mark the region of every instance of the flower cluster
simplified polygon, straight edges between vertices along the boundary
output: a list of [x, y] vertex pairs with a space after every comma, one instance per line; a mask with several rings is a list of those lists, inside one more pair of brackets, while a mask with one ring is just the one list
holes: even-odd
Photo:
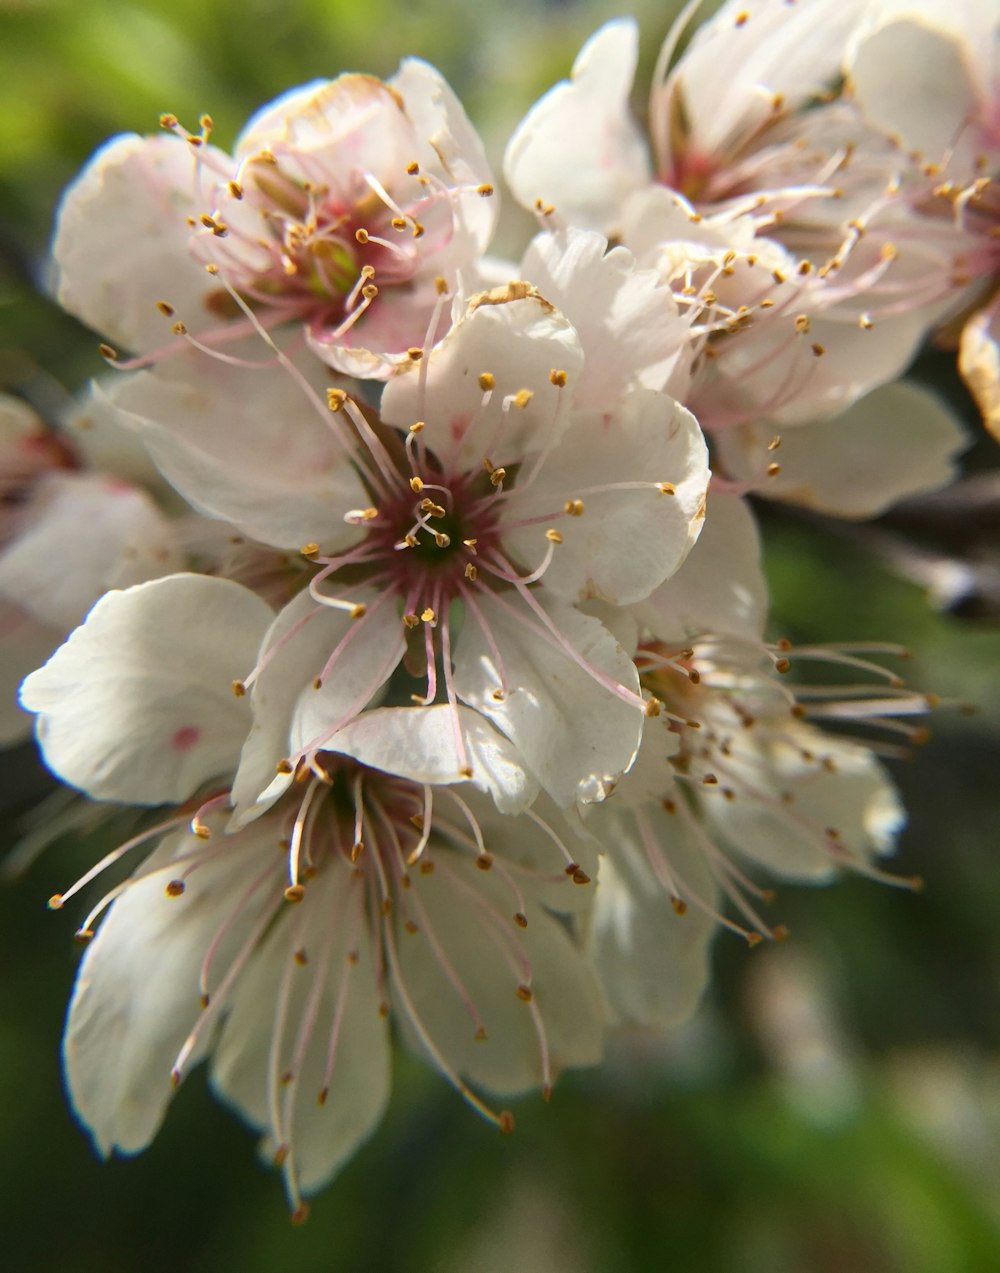
[[[264, 1153], [282, 1171], [294, 1217], [374, 1128], [389, 1098], [391, 1038], [421, 1053], [483, 1117], [510, 1132], [508, 1098], [538, 1088], [547, 1099], [561, 1070], [596, 1063], [612, 1025], [672, 1026], [692, 1013], [707, 980], [710, 938], [723, 926], [752, 944], [782, 938], [766, 879], [823, 880], [846, 869], [879, 879], [904, 815], [879, 753], [919, 739], [928, 702], [870, 656], [896, 656], [896, 646], [797, 646], [768, 637], [768, 599], [750, 493], [860, 519], [949, 480], [965, 434], [932, 393], [897, 379], [930, 332], [960, 330], [960, 365], [991, 428], [997, 427], [1000, 96], [985, 9], [921, 0], [764, 0], [723, 6], [676, 56], [684, 24], [667, 37], [653, 85], [648, 139], [629, 112], [638, 36], [631, 21], [608, 23], [514, 132], [503, 165], [514, 198], [537, 215], [540, 229], [517, 264], [488, 257], [499, 197], [482, 145], [453, 92], [430, 65], [410, 59], [388, 83], [357, 73], [293, 90], [253, 116], [229, 153], [215, 146], [207, 115], [193, 132], [168, 114], [157, 137], [119, 136], [100, 150], [63, 198], [52, 253], [60, 303], [101, 334], [111, 373], [92, 388], [88, 411], [153, 459], [155, 494], [85, 467], [64, 442], [12, 403], [2, 407], [0, 601], [21, 616], [4, 630], [21, 674], [70, 634], [20, 691], [48, 766], [89, 798], [148, 809], [139, 831], [50, 902], [60, 910], [107, 870], [130, 863], [78, 925], [85, 950], [67, 1022], [64, 1057], [71, 1100], [102, 1153], [139, 1151], [155, 1135], [175, 1087], [205, 1058], [218, 1094], [262, 1133]], [[927, 68], [950, 68], [945, 97], [927, 97]]]

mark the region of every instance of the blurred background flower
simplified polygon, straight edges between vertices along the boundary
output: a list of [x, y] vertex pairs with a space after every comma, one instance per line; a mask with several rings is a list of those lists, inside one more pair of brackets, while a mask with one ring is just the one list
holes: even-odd
[[[750, 952], [736, 939], [716, 941], [714, 990], [695, 1021], [666, 1041], [637, 1033], [620, 1038], [603, 1070], [565, 1077], [550, 1107], [536, 1097], [517, 1104], [518, 1132], [503, 1139], [451, 1099], [418, 1062], [398, 1057], [391, 1110], [381, 1131], [316, 1203], [309, 1225], [292, 1231], [280, 1189], [248, 1152], [251, 1136], [210, 1101], [203, 1082], [187, 1083], [158, 1142], [138, 1161], [99, 1164], [60, 1095], [58, 1040], [77, 955], [65, 922], [43, 910], [55, 885], [85, 869], [108, 830], [62, 843], [20, 872], [11, 858], [0, 900], [4, 973], [0, 994], [0, 1214], [8, 1268], [114, 1272], [343, 1269], [605, 1273], [660, 1268], [779, 1273], [987, 1273], [1000, 1267], [1000, 1040], [996, 766], [1000, 748], [1000, 630], [1000, 509], [995, 444], [985, 435], [948, 354], [929, 351], [914, 371], [965, 415], [978, 440], [966, 457], [968, 478], [943, 494], [919, 498], [864, 526], [770, 505], [762, 511], [776, 634], [798, 641], [901, 639], [915, 652], [908, 679], [977, 711], [942, 710], [917, 761], [893, 767], [911, 817], [896, 866], [928, 881], [919, 897], [849, 878], [832, 890], [781, 890], [775, 907], [794, 939]], [[294, 84], [352, 69], [388, 77], [407, 54], [428, 57], [454, 85], [497, 165], [508, 134], [540, 92], [565, 75], [581, 42], [610, 12], [594, 0], [517, 0], [474, 6], [462, 0], [303, 0], [282, 8], [261, 0], [0, 0], [0, 390], [22, 396], [47, 423], [56, 423], [88, 376], [103, 369], [93, 337], [45, 298], [47, 244], [58, 195], [93, 149], [116, 131], [152, 132], [164, 110], [193, 121], [208, 110], [225, 145], [254, 108]], [[22, 819], [52, 787], [27, 746], [6, 754], [0, 782], [9, 845], [31, 827]], [[639, 85], [646, 83], [675, 6], [643, 0], [630, 6], [644, 30]], [[499, 250], [513, 253], [530, 224], [507, 200]]]

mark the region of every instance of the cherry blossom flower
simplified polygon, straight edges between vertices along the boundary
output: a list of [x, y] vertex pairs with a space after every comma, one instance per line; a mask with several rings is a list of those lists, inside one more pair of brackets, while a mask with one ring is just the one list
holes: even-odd
[[[904, 815], [891, 781], [866, 740], [825, 733], [815, 722], [835, 721], [915, 743], [922, 740], [924, 729], [906, 718], [926, 714], [929, 702], [866, 657], [868, 647], [815, 647], [765, 642], [767, 598], [753, 516], [738, 498], [715, 494], [705, 530], [684, 566], [646, 603], [632, 608], [636, 662], [650, 699], [640, 754], [610, 800], [586, 809], [585, 826], [599, 846], [601, 867], [587, 941], [612, 1019], [668, 1028], [692, 1014], [708, 979], [710, 939], [721, 926], [740, 934], [751, 946], [785, 936], [785, 927], [762, 914], [773, 893], [756, 876], [820, 883], [845, 869], [910, 888], [915, 881], [885, 875], [874, 862], [892, 849]], [[832, 671], [862, 673], [857, 683], [795, 684], [788, 675], [797, 660], [823, 663]]]
[[[283, 1171], [295, 1220], [306, 1218], [303, 1195], [319, 1188], [370, 1133], [389, 1099], [389, 1013], [397, 1018], [404, 1038], [450, 1081], [475, 1110], [506, 1132], [514, 1128], [511, 1112], [494, 1108], [479, 1091], [505, 1098], [540, 1087], [546, 1099], [560, 1070], [600, 1059], [604, 1021], [597, 985], [574, 936], [592, 897], [596, 859], [590, 842], [544, 800], [514, 817], [496, 810], [519, 789], [523, 808], [538, 792], [509, 743], [484, 722], [470, 724], [480, 789], [459, 777], [447, 707], [377, 709], [358, 717], [304, 768], [294, 791], [248, 827], [227, 832], [228, 786], [250, 718], [248, 701], [219, 694], [219, 684], [260, 640], [268, 607], [231, 581], [187, 575], [108, 594], [66, 645], [25, 684], [24, 700], [40, 713], [40, 738], [51, 766], [94, 796], [174, 805], [166, 814], [110, 853], [49, 904], [61, 911], [105, 869], [156, 843], [150, 856], [88, 911], [77, 935], [88, 944], [70, 1009], [63, 1053], [72, 1100], [102, 1154], [138, 1152], [153, 1138], [179, 1081], [209, 1053], [216, 1092], [265, 1135], [264, 1152]], [[383, 771], [388, 738], [405, 721], [409, 747], [402, 775]]]
[[[628, 91], [637, 58], [635, 23], [616, 19], [595, 34], [578, 57], [571, 79], [540, 99], [508, 146], [504, 171], [517, 198], [548, 221], [591, 226], [618, 236], [641, 266], [655, 268], [671, 287], [688, 330], [689, 354], [679, 359], [669, 389], [690, 407], [714, 442], [735, 426], [798, 426], [837, 417], [854, 401], [903, 372], [928, 330], [957, 305], [954, 278], [971, 249], [967, 230], [945, 225], [929, 236], [906, 190], [922, 176], [909, 151], [839, 87], [850, 37], [859, 23], [862, 4], [831, 5], [822, 0], [792, 6], [768, 0], [753, 7], [729, 3], [699, 30], [673, 67], [669, 67], [688, 16], [683, 15], [662, 50], [650, 103], [651, 147], [647, 150], [629, 113]], [[931, 449], [944, 460], [955, 445], [955, 428], [943, 418]], [[577, 129], [576, 118], [584, 109], [593, 116], [591, 129]], [[896, 496], [925, 488], [886, 483]], [[805, 456], [811, 434], [796, 447]], [[810, 466], [821, 467], [823, 446]]]
[[68, 438], [45, 425], [25, 403], [7, 396], [0, 398], [0, 644], [4, 677], [0, 686], [0, 744], [15, 742], [29, 734], [32, 721], [16, 706], [16, 690], [21, 679], [52, 652], [105, 590], [171, 572], [181, 563], [171, 526], [146, 492], [113, 473], [85, 469]]
[[53, 248], [58, 299], [64, 306], [123, 348], [156, 355], [181, 338], [223, 343], [245, 327], [236, 297], [253, 306], [267, 326], [294, 321], [303, 324], [307, 341], [320, 357], [349, 374], [386, 376], [410, 347], [438, 334], [438, 295], [455, 290], [459, 272], [472, 265], [488, 243], [495, 219], [489, 169], [479, 140], [451, 90], [432, 67], [410, 58], [389, 82], [356, 73], [296, 88], [262, 109], [250, 120], [229, 156], [210, 143], [211, 121], [204, 117], [198, 134], [189, 134], [173, 116], [163, 116], [164, 137], [117, 137], [100, 150], [63, 198]]
[[[222, 365], [192, 352], [122, 384], [113, 401], [140, 429], [162, 469], [197, 508], [229, 520], [276, 548], [298, 544], [316, 570], [307, 587], [280, 613], [236, 688], [252, 691], [256, 719], [235, 785], [240, 813], [279, 795], [297, 769], [405, 670], [421, 703], [448, 702], [461, 755], [460, 701], [498, 726], [516, 745], [526, 764], [559, 804], [594, 798], [633, 761], [645, 704], [632, 662], [601, 622], [575, 609], [579, 601], [597, 596], [614, 606], [641, 600], [681, 563], [701, 528], [708, 474], [704, 444], [694, 419], [665, 395], [634, 385], [629, 358], [588, 383], [580, 336], [548, 300], [524, 282], [473, 297], [447, 336], [430, 352], [415, 351], [408, 371], [388, 382], [377, 420], [338, 388], [320, 401], [303, 373], [274, 346], [289, 374]], [[302, 390], [295, 430], [274, 431], [276, 405]]]
[[[939, 286], [949, 288], [962, 308], [974, 296], [980, 301], [961, 329], [958, 364], [991, 432], [1000, 438], [1000, 303], [996, 295], [1000, 271], [1000, 66], [997, 61], [998, 19], [990, 6], [973, 3], [944, 4], [937, 0], [902, 0], [898, 3], [870, 4], [845, 54], [845, 70], [859, 105], [865, 114], [915, 153], [926, 179], [906, 192], [917, 221], [916, 233], [929, 240], [961, 236], [961, 250], [953, 261], [944, 255], [936, 271]], [[934, 93], [926, 92], [928, 82], [934, 83]]]

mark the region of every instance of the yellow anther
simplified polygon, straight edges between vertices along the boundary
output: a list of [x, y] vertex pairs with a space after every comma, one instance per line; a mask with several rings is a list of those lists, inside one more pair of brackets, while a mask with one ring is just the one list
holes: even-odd
[[421, 421], [417, 421], [409, 427], [409, 432], [412, 434], [417, 434], [425, 428], [425, 422]]
[[367, 244], [370, 236], [366, 229], [359, 227], [355, 232], [356, 241], [360, 244]]
[[738, 28], [746, 24], [750, 16], [749, 10], [742, 10], [735, 16], [734, 25]]
[[563, 536], [559, 531], [553, 528], [548, 528], [545, 533], [547, 539], [554, 544], [559, 544], [563, 543]]
[[293, 771], [293, 766], [287, 758], [283, 758], [276, 763], [276, 773], [283, 775], [290, 775]]
[[825, 346], [818, 342], [814, 342], [811, 346], [812, 352], [816, 357], [820, 357], [824, 355], [826, 351]]
[[437, 616], [433, 608], [427, 606], [422, 612], [420, 616], [421, 620], [425, 623], [433, 625], [436, 621]]
[[552, 369], [549, 376], [550, 382], [557, 387], [565, 387], [568, 378], [566, 370], [556, 369]]
[[111, 361], [116, 361], [119, 357], [118, 351], [111, 346], [103, 343], [99, 345], [99, 351], [103, 357]]
[[466, 565], [464, 572], [464, 577], [471, 581], [475, 581], [478, 576], [478, 571], [476, 566], [471, 562]]
[[171, 329], [173, 334], [180, 336], [184, 335], [188, 332], [186, 326], [182, 321], [173, 322]]
[[476, 188], [476, 193], [482, 197], [491, 197], [494, 193], [494, 188], [492, 184], [488, 183], [482, 183]]
[[495, 378], [493, 374], [488, 372], [484, 372], [479, 375], [478, 382], [481, 389], [484, 392], [492, 391], [495, 387]]
[[416, 362], [422, 358], [424, 352], [422, 348], [418, 347], [410, 347], [407, 351], [407, 356], [411, 361]]
[[318, 544], [311, 542], [301, 546], [300, 551], [301, 555], [307, 559], [313, 559], [319, 555], [320, 549]]
[[664, 481], [658, 484], [657, 488], [660, 493], [667, 495], [676, 495], [676, 487], [673, 483]]
[[173, 879], [167, 883], [164, 890], [166, 895], [173, 898], [180, 896], [185, 892], [186, 886], [184, 881], [179, 879]]
[[775, 435], [768, 444], [767, 449], [769, 452], [773, 452], [779, 448], [782, 440], [780, 435]]
[[443, 276], [439, 275], [435, 277], [435, 287], [438, 295], [447, 295], [449, 290], [447, 281]]
[[174, 307], [167, 302], [161, 300], [156, 302], [156, 307], [163, 316], [168, 317], [172, 317], [175, 312]]
[[246, 687], [243, 681], [239, 680], [232, 680], [232, 691], [235, 697], [240, 698], [246, 696]]
[[369, 283], [362, 287], [361, 292], [363, 298], [370, 301], [378, 295], [378, 287]]
[[519, 409], [523, 409], [527, 407], [534, 395], [532, 391], [523, 387], [513, 396], [513, 405]]
[[173, 129], [177, 127], [179, 122], [177, 116], [171, 113], [162, 113], [159, 118], [159, 123], [162, 128], [167, 129]]
[[516, 994], [519, 999], [526, 1003], [530, 1003], [533, 998], [532, 990], [527, 986], [523, 984], [519, 984], [516, 989]]
[[412, 629], [418, 627], [420, 621], [418, 616], [414, 613], [406, 613], [403, 617], [404, 624], [407, 628]]
[[811, 322], [809, 316], [805, 314], [800, 314], [795, 317], [794, 324], [796, 332], [801, 334], [809, 332], [811, 326]]
[[490, 473], [490, 482], [495, 487], [499, 487], [506, 476], [506, 470], [502, 467], [495, 467]]
[[410, 486], [414, 493], [420, 493], [424, 486], [423, 480], [418, 476], [413, 476], [410, 480]]
[[327, 391], [327, 404], [330, 410], [335, 412], [340, 411], [348, 399], [348, 395], [344, 390], [337, 388], [329, 388]]
[[572, 499], [566, 501], [564, 505], [564, 511], [568, 516], [579, 517], [583, 515], [585, 508], [583, 501], [578, 499]]
[[366, 615], [367, 607], [365, 603], [357, 603], [352, 606], [350, 613], [352, 619], [358, 619]]
[[413, 224], [412, 237], [416, 239], [423, 236], [425, 232], [425, 228], [422, 223], [415, 221]]
[[405, 229], [407, 223], [405, 217], [398, 216], [392, 218], [390, 223], [395, 230], [400, 231]]
[[305, 893], [304, 887], [300, 884], [295, 884], [288, 887], [284, 890], [285, 899], [289, 902], [294, 903], [299, 903], [304, 899]]
[[661, 713], [662, 707], [661, 701], [652, 696], [646, 701], [644, 711], [646, 716], [650, 718], [658, 717]]
[[406, 173], [411, 176], [419, 174], [419, 164], [415, 161], [411, 161], [406, 167]]
[[209, 263], [204, 266], [207, 273], [214, 276], [219, 274], [219, 266], [213, 263]]
[[228, 184], [228, 188], [231, 195], [234, 199], [241, 200], [243, 197], [243, 189], [240, 183], [235, 180], [231, 180]]

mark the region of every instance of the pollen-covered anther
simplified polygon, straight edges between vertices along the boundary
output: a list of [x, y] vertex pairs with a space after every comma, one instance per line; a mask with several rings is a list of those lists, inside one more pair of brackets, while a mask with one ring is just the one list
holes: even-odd
[[519, 927], [523, 929], [528, 927], [528, 920], [526, 915], [522, 912], [516, 912], [513, 917], [515, 924]]
[[478, 569], [473, 563], [469, 562], [466, 566], [464, 572], [464, 577], [473, 583], [478, 577]]
[[47, 904], [48, 909], [53, 910], [58, 910], [62, 908], [64, 904], [63, 894], [55, 893], [48, 899]]
[[471, 766], [467, 765], [464, 765], [459, 767], [459, 773], [461, 777], [467, 780], [473, 778], [473, 770]]
[[686, 902], [679, 897], [675, 896], [670, 898], [672, 909], [677, 916], [682, 916], [687, 913], [688, 907]]
[[105, 343], [103, 343], [98, 346], [99, 351], [104, 358], [110, 361], [117, 361], [120, 355], [116, 349]]
[[159, 123], [160, 127], [169, 130], [178, 127], [179, 121], [177, 116], [172, 113], [162, 113], [159, 117]]
[[708, 786], [715, 786], [719, 784], [719, 778], [713, 773], [708, 773], [703, 776], [702, 781], [703, 785]]
[[519, 984], [516, 989], [516, 995], [522, 1002], [529, 1003], [533, 1001], [533, 995], [531, 989], [527, 986], [523, 984]]
[[229, 193], [234, 198], [241, 201], [243, 197], [243, 189], [240, 183], [235, 180], [230, 180], [228, 184]]
[[281, 758], [277, 763], [275, 767], [278, 774], [285, 775], [290, 775], [293, 771], [293, 767], [289, 759], [285, 758]]
[[567, 515], [577, 517], [582, 516], [585, 510], [584, 501], [577, 499], [566, 500], [564, 507], [564, 511]]
[[284, 897], [289, 903], [298, 904], [304, 899], [305, 893], [305, 889], [303, 885], [299, 884], [294, 884], [287, 887], [284, 891]]
[[419, 494], [423, 490], [424, 484], [423, 480], [418, 476], [412, 476], [409, 483], [412, 491]]
[[172, 324], [171, 330], [174, 335], [182, 336], [187, 334], [187, 329], [186, 324], [181, 321], [177, 321]]
[[353, 619], [358, 619], [364, 616], [367, 611], [367, 607], [365, 603], [354, 603], [350, 610], [350, 617]]
[[422, 358], [424, 352], [422, 348], [418, 347], [410, 347], [407, 351], [407, 356], [411, 361], [416, 362]]
[[478, 855], [476, 859], [476, 866], [483, 871], [489, 871], [493, 865], [493, 857], [489, 852], [485, 852]]
[[751, 931], [746, 934], [746, 939], [748, 947], [752, 949], [759, 945], [764, 940], [762, 934], [755, 931]]
[[796, 332], [800, 334], [809, 333], [811, 326], [811, 321], [808, 315], [804, 314], [800, 314], [795, 317], [794, 324]]
[[437, 617], [435, 610], [431, 607], [426, 607], [421, 613], [420, 618], [425, 624], [436, 625]]
[[94, 930], [87, 928], [81, 928], [76, 931], [73, 936], [73, 940], [78, 944], [85, 945], [91, 941], [94, 936]]
[[477, 194], [482, 197], [491, 197], [494, 193], [494, 186], [490, 183], [481, 183], [476, 189]]
[[327, 404], [330, 410], [336, 412], [340, 411], [348, 399], [348, 394], [343, 390], [339, 388], [329, 388], [327, 391]]
[[210, 839], [212, 835], [210, 828], [196, 817], [190, 824], [191, 832], [198, 838], [204, 840]]
[[368, 243], [369, 239], [369, 232], [365, 229], [359, 227], [355, 232], [355, 238], [358, 243], [363, 245]]
[[162, 300], [156, 301], [156, 307], [161, 314], [165, 317], [172, 317], [175, 312], [174, 307], [168, 302]]
[[300, 554], [305, 558], [311, 560], [315, 559], [319, 554], [320, 548], [317, 543], [311, 542], [301, 546], [299, 550]]
[[500, 487], [506, 476], [506, 470], [502, 467], [496, 467], [491, 470], [489, 475], [491, 484], [495, 487]]
[[773, 462], [767, 466], [766, 473], [768, 477], [775, 477], [779, 475], [781, 471], [781, 465], [775, 462]]
[[773, 452], [779, 448], [782, 440], [780, 435], [774, 435], [766, 447], [769, 452]]
[[180, 879], [172, 879], [166, 885], [164, 891], [167, 896], [173, 898], [181, 896], [185, 891], [186, 887], [185, 882]]
[[512, 400], [515, 407], [522, 410], [526, 408], [531, 401], [534, 395], [533, 391], [526, 388], [522, 388], [514, 395]]
[[655, 697], [651, 696], [645, 703], [644, 712], [647, 717], [652, 718], [658, 717], [661, 713], [663, 705], [661, 701]]
[[666, 495], [676, 495], [676, 487], [673, 483], [664, 481], [658, 484], [657, 488], [660, 493]]
[[812, 352], [816, 357], [820, 357], [824, 355], [826, 351], [826, 349], [824, 345], [818, 342], [814, 342], [811, 346]]
[[409, 426], [409, 433], [415, 435], [421, 432], [426, 427], [424, 421], [418, 421]]
[[566, 386], [568, 378], [566, 370], [556, 369], [551, 369], [549, 376], [550, 382], [555, 386], [561, 388]]
[[791, 661], [787, 658], [779, 658], [774, 665], [776, 671], [782, 674], [787, 673], [791, 667]]
[[226, 237], [229, 231], [227, 225], [209, 214], [204, 213], [200, 215], [199, 220], [203, 227], [210, 230], [217, 237]]
[[557, 530], [553, 528], [550, 528], [546, 530], [545, 534], [548, 541], [554, 544], [561, 544], [564, 542], [562, 534]]
[[578, 867], [573, 873], [571, 878], [574, 883], [582, 886], [591, 883], [591, 878], [582, 868]]
[[410, 629], [413, 629], [419, 626], [420, 620], [419, 616], [412, 612], [404, 614], [403, 621], [406, 627]]
[[495, 377], [491, 372], [482, 372], [477, 379], [480, 387], [483, 392], [488, 392], [493, 390], [496, 384]]

